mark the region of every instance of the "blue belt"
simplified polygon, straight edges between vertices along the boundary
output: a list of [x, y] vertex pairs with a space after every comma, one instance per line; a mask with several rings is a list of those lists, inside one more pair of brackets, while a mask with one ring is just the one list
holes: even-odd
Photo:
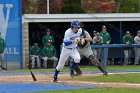
[[76, 49], [77, 47], [72, 48], [68, 48], [64, 46], [64, 48], [69, 49]]
[[69, 49], [75, 49], [73, 48], [66, 48]]

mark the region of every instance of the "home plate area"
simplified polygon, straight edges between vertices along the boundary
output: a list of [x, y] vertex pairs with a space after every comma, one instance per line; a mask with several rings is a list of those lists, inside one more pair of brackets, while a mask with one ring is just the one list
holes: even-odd
[[[53, 82], [53, 73], [48, 72], [42, 73], [34, 72], [35, 76], [36, 76], [37, 80], [35, 83], [32, 78], [32, 77], [29, 72], [0, 72], [0, 93], [24, 93], [41, 92], [50, 91], [67, 90], [83, 89], [96, 88], [104, 88], [121, 87], [128, 87], [128, 88], [132, 87], [136, 88], [140, 88], [140, 84], [126, 83], [122, 82], [96, 82], [92, 81], [88, 82], [89, 81], [84, 81], [72, 80], [69, 75], [69, 72], [64, 72], [60, 73], [59, 78], [58, 78], [60, 81], [56, 83]], [[83, 72], [82, 78], [83, 77], [91, 77], [89, 76], [95, 77], [102, 76], [102, 73], [91, 71], [87, 72]], [[130, 71], [127, 70], [123, 71], [109, 71], [109, 74], [134, 73], [140, 73], [140, 71], [132, 70]]]

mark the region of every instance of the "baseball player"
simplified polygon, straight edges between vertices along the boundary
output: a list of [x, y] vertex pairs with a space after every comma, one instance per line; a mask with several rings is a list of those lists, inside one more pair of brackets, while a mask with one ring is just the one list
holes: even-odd
[[48, 41], [44, 47], [43, 46], [42, 53], [44, 57], [41, 59], [44, 59], [44, 67], [47, 67], [47, 61], [49, 60], [53, 60], [53, 64], [52, 62], [53, 66], [53, 67], [57, 67], [56, 66], [58, 60], [56, 56], [56, 51], [55, 47], [50, 43], [52, 43], [51, 40], [48, 40]]
[[58, 81], [58, 77], [57, 79], [59, 73], [62, 69], [65, 63], [69, 56], [73, 59], [73, 62], [70, 68], [71, 72], [70, 73], [71, 78], [75, 77], [74, 76], [74, 69], [80, 61], [80, 55], [76, 47], [77, 47], [77, 44], [80, 39], [80, 38], [82, 35], [82, 31], [80, 28], [79, 30], [80, 24], [78, 21], [72, 21], [71, 24], [71, 28], [70, 28], [67, 30], [66, 31], [64, 36], [62, 50], [61, 52], [59, 61], [54, 74], [54, 80], [52, 81], [56, 82]]
[[[98, 32], [94, 31], [93, 44], [94, 45], [102, 45], [103, 41], [103, 39], [99, 34]], [[100, 48], [96, 48], [92, 50], [94, 51], [93, 52], [95, 56], [96, 56], [98, 60], [102, 58], [102, 49]]]
[[37, 62], [37, 68], [41, 67], [40, 66], [40, 57], [39, 59], [40, 53], [40, 48], [38, 47], [38, 43], [34, 43], [34, 44], [30, 49], [30, 55], [32, 62], [32, 68], [35, 68], [35, 59]]
[[[82, 30], [83, 36], [81, 39], [81, 42], [78, 42], [78, 50], [81, 56], [84, 56], [89, 59], [90, 63], [91, 63], [95, 66], [98, 67], [98, 68], [103, 74], [104, 75], [108, 76], [107, 75], [108, 73], [107, 72], [101, 63], [101, 62], [98, 61], [91, 48], [90, 43], [91, 41], [92, 43], [92, 39], [89, 33], [83, 29], [81, 28], [78, 30]], [[78, 73], [76, 74], [79, 74], [76, 69], [74, 70]], [[79, 66], [75, 67], [78, 68], [78, 67]]]
[[44, 47], [48, 41], [48, 40], [52, 40], [51, 41], [53, 45], [55, 41], [54, 40], [53, 35], [52, 37], [50, 29], [47, 29], [46, 31], [46, 35], [43, 36], [42, 41]]
[[[107, 28], [104, 24], [102, 27], [102, 32], [101, 30], [100, 35], [103, 39], [103, 44], [110, 44], [111, 40], [111, 38], [110, 34], [107, 30]], [[108, 61], [108, 47], [107, 50], [106, 55]], [[103, 62], [102, 60], [101, 62]], [[104, 56], [104, 55], [103, 54], [103, 56]]]
[[1, 31], [0, 34], [0, 64], [1, 62], [0, 67], [2, 70], [6, 70], [6, 68], [4, 66], [4, 55], [5, 43], [4, 39], [1, 37]]
[[[140, 65], [139, 60], [140, 62], [140, 53], [139, 55], [140, 51], [140, 48], [135, 48], [135, 65]], [[140, 45], [140, 30], [138, 31], [137, 32], [137, 36], [135, 36], [134, 40], [135, 44]]]
[[[123, 37], [123, 44], [124, 44], [128, 45], [133, 44], [133, 37], [132, 37], [130, 32], [128, 31], [126, 31], [126, 33]], [[128, 62], [131, 56], [132, 48], [126, 47], [128, 48], [124, 48], [124, 53], [125, 57], [124, 61], [124, 65], [128, 65]]]

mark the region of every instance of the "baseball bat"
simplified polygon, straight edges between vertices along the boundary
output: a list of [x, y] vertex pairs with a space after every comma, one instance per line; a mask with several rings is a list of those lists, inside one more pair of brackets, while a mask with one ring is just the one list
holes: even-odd
[[38, 81], [37, 80], [35, 76], [31, 70], [29, 64], [27, 64], [27, 66], [29, 70], [34, 81]]

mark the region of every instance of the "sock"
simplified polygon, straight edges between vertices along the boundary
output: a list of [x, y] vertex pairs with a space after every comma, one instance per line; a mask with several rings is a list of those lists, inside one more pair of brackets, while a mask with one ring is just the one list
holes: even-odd
[[56, 68], [54, 76], [57, 77], [60, 71], [59, 72]]
[[75, 70], [74, 69], [78, 64], [73, 61], [72, 66], [70, 68], [71, 70]]

